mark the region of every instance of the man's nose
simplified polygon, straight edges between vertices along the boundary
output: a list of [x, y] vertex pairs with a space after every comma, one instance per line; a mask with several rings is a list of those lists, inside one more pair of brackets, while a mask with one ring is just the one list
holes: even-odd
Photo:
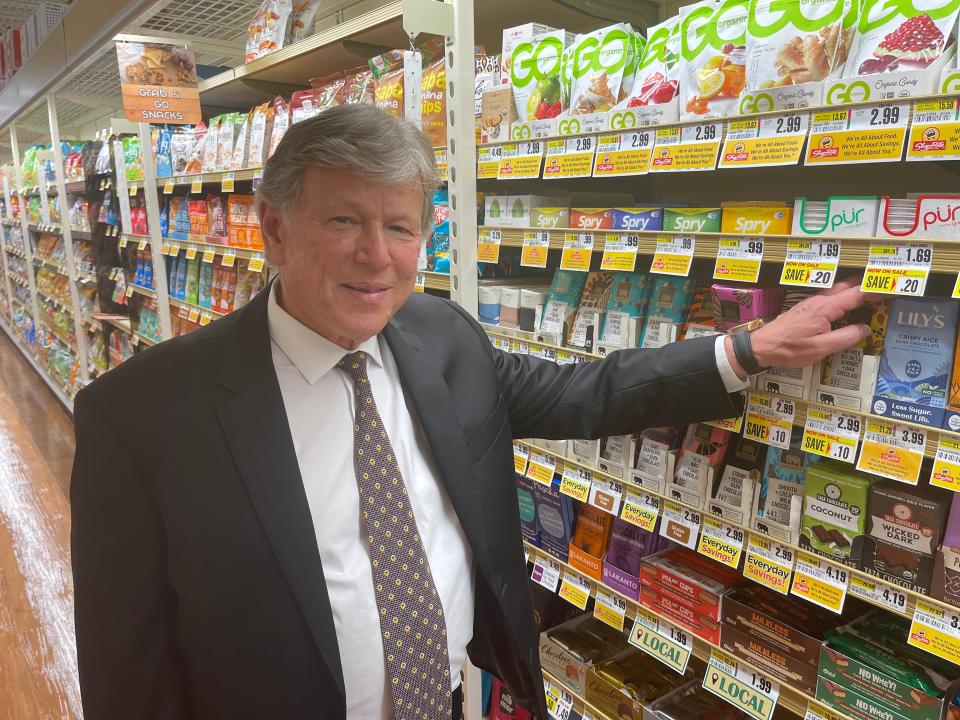
[[357, 262], [375, 267], [385, 267], [390, 261], [388, 242], [383, 226], [379, 223], [367, 223], [357, 240], [357, 244], [355, 253]]

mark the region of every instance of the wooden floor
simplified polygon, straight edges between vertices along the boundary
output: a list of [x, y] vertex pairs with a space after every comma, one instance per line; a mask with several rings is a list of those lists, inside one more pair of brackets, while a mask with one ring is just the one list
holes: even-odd
[[0, 329], [0, 720], [69, 720], [82, 718], [76, 669], [76, 654], [73, 627], [73, 596], [69, 557], [69, 512], [67, 493], [74, 449], [72, 419], [24, 359], [8, 336]]

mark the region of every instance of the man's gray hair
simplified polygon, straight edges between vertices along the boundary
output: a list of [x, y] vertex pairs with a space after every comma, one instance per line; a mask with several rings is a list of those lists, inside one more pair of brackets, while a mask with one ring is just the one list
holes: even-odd
[[264, 202], [277, 208], [286, 216], [296, 213], [300, 200], [304, 171], [313, 168], [344, 170], [388, 187], [417, 183], [423, 192], [422, 232], [425, 237], [431, 230], [433, 217], [433, 194], [438, 185], [434, 153], [431, 147], [414, 123], [399, 120], [372, 106], [364, 104], [350, 104], [335, 107], [291, 126], [264, 167], [262, 179], [256, 191], [257, 206]]

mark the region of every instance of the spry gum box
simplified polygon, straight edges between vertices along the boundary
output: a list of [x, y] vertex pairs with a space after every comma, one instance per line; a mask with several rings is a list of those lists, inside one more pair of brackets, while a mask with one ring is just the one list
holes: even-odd
[[720, 232], [721, 224], [721, 208], [664, 208], [663, 215], [663, 230], [669, 232]]
[[633, 231], [661, 231], [663, 224], [663, 209], [654, 207], [642, 208], [616, 208], [612, 209], [613, 217], [613, 229]]
[[741, 206], [724, 206], [722, 210], [721, 232], [751, 235], [790, 234], [792, 223], [792, 208], [783, 206], [749, 205]]
[[613, 229], [613, 209], [593, 208], [572, 208], [570, 212], [570, 226], [573, 229], [586, 230], [592, 230]]

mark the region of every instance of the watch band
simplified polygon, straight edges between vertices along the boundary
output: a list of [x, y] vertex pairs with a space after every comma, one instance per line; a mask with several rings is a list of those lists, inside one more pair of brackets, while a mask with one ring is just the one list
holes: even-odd
[[749, 330], [743, 332], [737, 332], [730, 335], [732, 342], [735, 356], [740, 364], [749, 376], [756, 375], [768, 369], [759, 364], [753, 351]]

